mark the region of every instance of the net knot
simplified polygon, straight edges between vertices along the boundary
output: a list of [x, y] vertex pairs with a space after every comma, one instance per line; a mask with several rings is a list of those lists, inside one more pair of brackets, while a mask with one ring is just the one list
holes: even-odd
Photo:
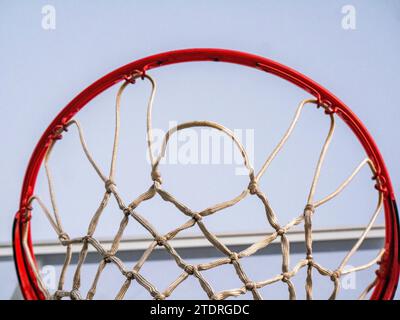
[[134, 84], [136, 83], [136, 79], [140, 78], [139, 77], [144, 81], [145, 71], [136, 70], [132, 73], [124, 76], [124, 80], [132, 84]]
[[113, 254], [109, 252], [108, 252], [104, 254], [103, 259], [105, 263], [111, 263], [111, 259], [113, 256]]
[[74, 289], [70, 292], [70, 296], [72, 300], [82, 300], [81, 294], [80, 293], [78, 289]]
[[250, 291], [256, 288], [256, 283], [254, 282], [249, 281], [249, 283], [248, 281], [245, 285], [245, 288]]
[[232, 252], [229, 257], [231, 261], [229, 262], [232, 263], [238, 260], [239, 258], [238, 254], [236, 252]]
[[[380, 272], [384, 274], [386, 273], [386, 266], [387, 264], [385, 263], [389, 257], [388, 255], [388, 251], [384, 251], [384, 252], [380, 259], [376, 262], [379, 267], [380, 265], [380, 269], [376, 271], [379, 272]], [[377, 273], [376, 273], [377, 275], [379, 274]]]
[[192, 265], [188, 264], [184, 267], [184, 271], [190, 275], [193, 275], [196, 269], [196, 267]]
[[20, 210], [20, 214], [21, 220], [24, 224], [25, 223], [31, 220], [32, 214], [31, 216], [31, 211], [33, 210], [32, 206], [30, 204], [23, 206]]
[[155, 238], [155, 242], [156, 241], [158, 246], [163, 246], [165, 243], [166, 242], [166, 238], [162, 236], [158, 236]]
[[162, 184], [162, 179], [160, 174], [158, 170], [157, 169], [153, 169], [151, 172], [151, 177], [154, 182], [159, 182], [157, 183]]
[[26, 223], [30, 221], [32, 217], [32, 215], [31, 211], [26, 211], [22, 213], [21, 218], [22, 223]]
[[290, 279], [291, 278], [291, 274], [289, 272], [285, 272], [283, 273], [282, 274], [282, 282], [283, 282], [287, 283]]
[[335, 105], [334, 107], [331, 102], [326, 100], [321, 101], [319, 98], [317, 108], [323, 107], [324, 109], [325, 114], [330, 115], [337, 113], [338, 109]]
[[123, 214], [127, 217], [129, 217], [131, 213], [131, 210], [133, 210], [129, 207], [127, 207], [123, 209]]
[[339, 270], [337, 270], [333, 272], [332, 273], [330, 277], [330, 278], [332, 281], [336, 281], [339, 277], [340, 279], [341, 273], [341, 271]]
[[61, 125], [56, 125], [54, 129], [52, 134], [50, 135], [50, 139], [53, 140], [61, 140], [62, 138], [62, 133], [63, 131], [67, 132], [68, 130], [68, 128], [66, 124], [59, 124]]
[[278, 228], [280, 229], [276, 230], [278, 236], [283, 236], [286, 232], [287, 231], [283, 228]]
[[33, 206], [32, 208], [31, 204], [27, 204], [29, 205], [22, 206], [20, 210], [21, 213], [24, 213], [28, 211], [32, 211], [33, 210]]
[[106, 192], [110, 194], [111, 193], [113, 192], [112, 188], [116, 186], [113, 180], [110, 179], [105, 182], [105, 186]]
[[55, 133], [53, 134], [52, 134], [50, 138], [52, 139], [50, 140], [61, 140], [62, 138], [62, 134], [60, 133]]
[[60, 233], [58, 237], [58, 238], [64, 246], [65, 242], [67, 242], [69, 239], [70, 241], [70, 239], [67, 233]]
[[53, 295], [54, 299], [57, 300], [58, 300], [64, 297], [63, 291], [61, 290], [56, 290]]
[[153, 296], [155, 300], [165, 300], [166, 296], [163, 294], [158, 292], [151, 295]]
[[380, 279], [386, 278], [385, 277], [387, 274], [387, 267], [384, 266], [381, 261], [378, 261], [377, 264], [380, 265], [380, 268], [375, 271], [376, 276]]
[[325, 114], [330, 115], [337, 113], [338, 109], [337, 107], [329, 106], [330, 107], [326, 107], [325, 110]]
[[384, 278], [383, 277], [383, 272], [379, 269], [378, 268], [375, 272], [375, 275], [380, 279]]
[[384, 176], [379, 173], [376, 173], [372, 178], [372, 180], [375, 180], [376, 182], [375, 186], [374, 186], [376, 190], [384, 194], [385, 194], [389, 191], [388, 190], [386, 186], [386, 180]]
[[125, 277], [129, 280], [131, 280], [135, 278], [136, 273], [132, 271], [126, 271], [128, 272], [124, 272]]
[[250, 194], [254, 195], [255, 194], [258, 192], [258, 185], [256, 181], [252, 180], [249, 184], [248, 187], [248, 191], [249, 189]]
[[310, 212], [312, 215], [315, 211], [315, 209], [314, 205], [310, 204], [307, 204], [304, 209], [304, 214], [307, 214], [305, 213]]
[[306, 259], [308, 263], [308, 264], [310, 267], [313, 263], [313, 258], [312, 254], [307, 254]]
[[193, 219], [197, 222], [201, 220], [202, 220], [203, 217], [198, 213], [194, 213], [192, 216]]

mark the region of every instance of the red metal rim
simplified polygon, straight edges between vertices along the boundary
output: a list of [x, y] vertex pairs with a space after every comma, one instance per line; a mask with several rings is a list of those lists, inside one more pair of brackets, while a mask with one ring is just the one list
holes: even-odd
[[[385, 183], [384, 205], [386, 230], [385, 246], [386, 250], [378, 272], [378, 280], [371, 299], [392, 299], [395, 293], [399, 276], [399, 222], [393, 189], [390, 178], [382, 157], [374, 141], [365, 127], [353, 112], [342, 102], [330, 92], [309, 78], [294, 70], [264, 57], [232, 50], [203, 48], [171, 51], [147, 57], [128, 64], [108, 74], [95, 82], [73, 99], [57, 116], [46, 130], [36, 146], [30, 159], [23, 183], [19, 209], [15, 217], [13, 231], [13, 239], [14, 259], [19, 279], [21, 290], [25, 299], [44, 299], [44, 295], [41, 291], [35, 279], [34, 274], [28, 262], [25, 250], [22, 244], [21, 232], [24, 224], [21, 212], [24, 212], [30, 198], [33, 195], [37, 176], [47, 150], [56, 130], [66, 123], [90, 101], [99, 94], [122, 80], [136, 70], [144, 71], [181, 62], [210, 61], [217, 61], [237, 64], [257, 69], [282, 78], [296, 85], [310, 93], [322, 103], [328, 104], [351, 129], [363, 146], [367, 154], [374, 164], [378, 174]], [[33, 249], [29, 235], [29, 248], [33, 256]]]

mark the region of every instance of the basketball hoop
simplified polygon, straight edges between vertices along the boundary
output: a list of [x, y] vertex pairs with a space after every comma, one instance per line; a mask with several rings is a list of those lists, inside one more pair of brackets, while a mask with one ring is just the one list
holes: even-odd
[[[22, 293], [25, 299], [44, 299], [69, 297], [73, 299], [94, 298], [98, 280], [107, 264], [112, 263], [116, 265], [125, 279], [116, 298], [123, 298], [131, 283], [135, 281], [145, 289], [154, 299], [164, 299], [170, 296], [177, 287], [190, 276], [194, 276], [210, 299], [222, 299], [241, 295], [250, 292], [255, 299], [262, 299], [258, 289], [279, 281], [286, 283], [291, 300], [296, 298], [296, 291], [291, 280], [303, 267], [308, 271], [305, 285], [307, 298], [311, 300], [313, 291], [312, 274], [316, 272], [330, 279], [333, 285], [331, 299], [335, 299], [339, 288], [339, 280], [342, 275], [379, 265], [375, 278], [359, 297], [363, 298], [373, 288], [371, 299], [392, 299], [396, 290], [399, 274], [399, 223], [393, 187], [382, 157], [374, 141], [362, 123], [346, 105], [328, 91], [307, 77], [287, 67], [266, 58], [242, 52], [219, 49], [187, 49], [158, 54], [135, 61], [112, 72], [92, 84], [72, 100], [55, 118], [41, 137], [31, 157], [23, 183], [19, 209], [15, 217], [13, 231], [14, 258]], [[193, 121], [180, 124], [170, 129], [165, 136], [160, 154], [154, 156], [152, 132], [152, 106], [155, 93], [155, 81], [150, 74], [153, 69], [174, 64], [195, 61], [226, 62], [253, 68], [280, 77], [308, 92], [312, 97], [301, 102], [287, 131], [258, 172], [253, 170], [249, 162], [246, 151], [232, 131], [217, 123], [210, 121]], [[245, 190], [232, 199], [197, 212], [193, 211], [162, 187], [161, 173], [158, 166], [166, 150], [170, 136], [177, 132], [192, 127], [207, 127], [227, 135], [233, 140], [241, 155], [249, 177], [249, 183]], [[305, 105], [313, 105], [325, 112], [330, 121], [330, 127], [318, 161], [307, 201], [303, 213], [285, 225], [281, 225], [266, 195], [258, 186], [259, 181], [292, 132]], [[378, 200], [371, 219], [360, 238], [335, 270], [328, 269], [313, 258], [312, 218], [318, 208], [338, 195], [352, 180], [365, 165], [370, 168], [375, 184]], [[72, 125], [77, 128], [84, 153], [105, 186], [103, 199], [93, 218], [86, 234], [79, 238], [70, 238], [63, 228], [57, 211], [48, 160], [52, 150], [64, 134]], [[128, 204], [121, 198], [114, 180], [114, 175], [119, 135], [119, 119], [120, 97], [127, 86], [135, 84], [137, 80], [150, 81], [152, 88], [147, 111], [147, 141], [151, 164], [151, 175], [153, 183], [144, 193]], [[236, 204], [247, 196], [257, 197], [264, 206], [267, 219], [275, 231], [241, 252], [233, 252], [206, 228], [207, 216]], [[73, 117], [99, 94], [122, 81], [117, 97], [116, 127], [110, 172], [107, 176], [101, 170], [90, 153], [81, 126]], [[361, 143], [367, 156], [344, 182], [334, 192], [319, 200], [314, 199], [315, 191], [324, 158], [331, 140], [337, 117], [344, 121]], [[66, 257], [57, 290], [53, 296], [46, 290], [38, 271], [31, 236], [30, 220], [33, 202], [37, 202], [44, 212], [58, 236], [60, 242], [66, 249]], [[226, 257], [212, 262], [195, 265], [186, 263], [169, 243], [178, 233], [195, 225], [199, 227], [207, 240]], [[276, 240], [280, 240], [282, 252], [282, 272], [272, 278], [258, 282], [251, 280], [239, 262]], [[162, 246], [174, 259], [182, 273], [166, 290], [160, 291], [140, 274], [140, 269], [156, 246]], [[185, 224], [163, 235], [145, 220], [136, 210], [142, 202], [149, 200], [158, 195], [164, 200], [171, 203], [188, 219]], [[133, 269], [128, 269], [116, 256], [124, 229], [130, 220], [134, 220], [146, 228], [154, 240]], [[372, 226], [381, 208], [385, 211], [385, 245], [376, 258], [366, 265], [355, 267], [349, 270], [344, 269], [349, 259], [361, 245]], [[98, 220], [110, 197], [115, 198], [122, 213], [122, 221], [110, 250], [106, 250], [93, 236]], [[228, 263], [233, 265], [242, 284], [241, 288], [215, 292], [204, 277], [201, 272]], [[84, 297], [80, 291], [80, 269], [84, 262], [89, 246], [94, 247], [102, 259], [89, 292]], [[289, 266], [289, 241], [286, 234], [293, 226], [304, 224], [305, 248], [306, 256], [293, 267]], [[49, 210], [44, 202], [35, 193], [36, 178], [43, 163], [48, 177], [53, 210]], [[81, 243], [82, 247], [71, 291], [64, 288], [64, 275], [71, 261], [71, 247], [72, 243]]]

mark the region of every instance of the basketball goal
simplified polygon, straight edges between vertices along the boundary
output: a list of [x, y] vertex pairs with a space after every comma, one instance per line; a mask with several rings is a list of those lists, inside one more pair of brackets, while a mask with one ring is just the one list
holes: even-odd
[[[350, 109], [336, 97], [317, 83], [296, 71], [266, 58], [242, 52], [219, 49], [189, 49], [167, 52], [147, 57], [128, 64], [104, 76], [79, 94], [59, 113], [42, 135], [31, 157], [24, 179], [18, 212], [15, 217], [13, 232], [14, 259], [22, 293], [26, 299], [94, 299], [104, 270], [113, 264], [117, 268], [125, 280], [117, 284], [119, 288], [116, 296], [110, 298], [123, 299], [131, 286], [141, 286], [149, 298], [162, 299], [173, 297], [174, 291], [191, 276], [196, 280], [209, 299], [225, 299], [250, 293], [254, 299], [263, 299], [260, 289], [280, 282], [287, 287], [288, 299], [296, 299], [298, 290], [305, 290], [307, 300], [313, 298], [314, 276], [318, 274], [331, 283], [331, 294], [326, 298], [335, 299], [340, 291], [340, 280], [344, 275], [372, 268], [377, 269], [368, 286], [359, 292], [359, 297], [364, 298], [369, 294], [371, 299], [392, 299], [395, 293], [399, 274], [398, 219], [395, 198], [389, 175], [377, 146], [365, 127]], [[179, 123], [168, 130], [163, 139], [159, 153], [154, 149], [153, 122], [153, 106], [158, 81], [152, 73], [154, 69], [176, 64], [200, 61], [228, 63], [256, 69], [263, 73], [281, 78], [307, 92], [309, 98], [299, 101], [297, 109], [284, 134], [268, 155], [260, 168], [254, 168], [244, 146], [232, 130], [216, 122], [207, 120], [196, 120]], [[194, 210], [163, 186], [163, 176], [160, 164], [168, 148], [171, 137], [190, 128], [206, 128], [217, 131], [231, 139], [242, 158], [248, 179], [242, 191], [231, 199], [207, 207], [201, 210]], [[259, 185], [273, 161], [284, 147], [296, 126], [303, 110], [313, 106], [320, 114], [328, 119], [328, 132], [325, 137], [303, 207], [290, 221], [281, 221], [267, 193]], [[328, 268], [314, 256], [313, 243], [313, 220], [319, 209], [343, 192], [363, 168], [369, 169], [372, 180], [370, 187], [375, 190], [376, 204], [371, 210], [371, 216], [359, 238], [339, 261], [334, 269]], [[60, 138], [77, 129], [83, 154], [104, 187], [102, 198], [88, 225], [86, 234], [73, 238], [63, 226], [49, 161], [55, 148], [64, 141]], [[153, 183], [143, 187], [143, 192], [132, 199], [123, 199], [115, 175], [120, 137], [121, 98], [127, 88], [135, 87], [138, 81], [147, 81], [151, 88], [147, 106], [146, 127], [147, 152], [150, 160], [149, 174]], [[208, 228], [206, 219], [253, 196], [261, 205], [272, 232], [267, 232], [257, 241], [240, 251], [234, 251]], [[109, 168], [106, 172], [96, 161], [85, 138], [84, 129], [75, 117], [92, 99], [114, 86], [120, 86], [116, 95], [114, 140]], [[332, 139], [337, 121], [343, 122], [358, 139], [365, 152], [365, 156], [343, 182], [322, 198], [315, 197], [323, 164]], [[34, 246], [31, 237], [31, 219], [35, 205], [34, 215], [44, 213], [65, 253], [65, 259], [59, 276], [57, 289], [51, 293], [43, 282], [36, 262]], [[206, 241], [222, 254], [222, 258], [196, 264], [188, 263], [171, 244], [184, 231], [194, 227], [198, 228]], [[172, 258], [180, 275], [165, 288], [158, 288], [140, 272], [155, 249], [165, 250]], [[264, 279], [252, 279], [242, 262], [273, 243], [279, 243], [281, 259], [280, 273]], [[163, 234], [140, 213], [141, 205], [152, 202], [156, 198], [165, 201], [186, 218], [186, 222]], [[145, 229], [152, 241], [133, 266], [126, 265], [118, 256], [121, 241], [128, 224], [138, 224]], [[350, 268], [346, 268], [350, 259], [363, 244], [382, 210], [385, 223], [385, 243], [376, 257], [367, 263]], [[95, 235], [104, 210], [108, 205], [113, 198], [119, 206], [120, 223], [110, 245], [107, 249]], [[233, 267], [240, 282], [240, 286], [219, 291], [214, 289], [203, 272], [229, 264]], [[95, 251], [99, 259], [96, 272], [90, 280], [90, 289], [85, 292], [81, 290], [81, 272], [90, 249]], [[295, 226], [303, 229], [304, 245], [304, 256], [291, 262], [290, 241], [288, 235]], [[46, 203], [35, 191], [37, 177], [42, 167], [47, 178], [50, 203]], [[66, 272], [71, 269], [72, 245], [80, 245], [77, 263], [73, 267], [73, 279], [71, 283], [66, 283]], [[302, 288], [295, 287], [293, 281], [301, 271], [306, 273]]]

